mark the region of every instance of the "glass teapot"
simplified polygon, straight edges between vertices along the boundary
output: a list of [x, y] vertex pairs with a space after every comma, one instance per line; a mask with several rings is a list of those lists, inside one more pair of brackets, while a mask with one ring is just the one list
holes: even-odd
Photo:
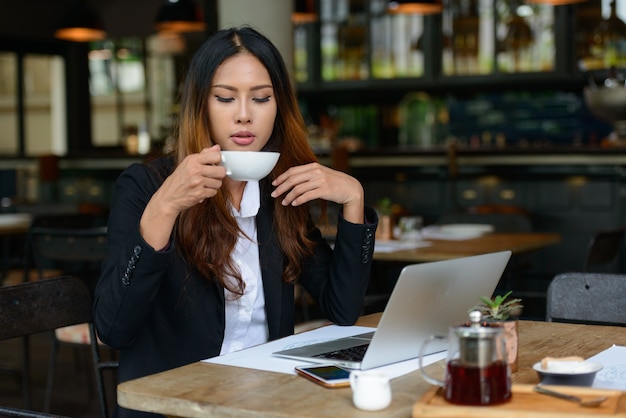
[[[470, 322], [458, 326], [450, 327], [448, 338], [441, 336], [432, 336], [423, 342], [420, 352], [419, 363], [421, 373], [426, 382], [443, 387], [445, 399], [452, 403], [466, 405], [491, 405], [505, 402], [511, 398], [511, 389], [510, 370], [507, 360], [505, 338], [502, 328], [497, 325], [486, 322], [481, 323], [481, 312], [472, 310], [469, 315]], [[445, 381], [434, 378], [425, 371], [422, 359], [428, 345], [435, 340], [448, 340], [448, 348], [446, 366]]]

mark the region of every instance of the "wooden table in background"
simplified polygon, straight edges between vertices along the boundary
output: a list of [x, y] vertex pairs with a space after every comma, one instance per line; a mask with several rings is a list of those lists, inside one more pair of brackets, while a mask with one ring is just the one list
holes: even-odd
[[6, 214], [0, 214], [0, 235], [16, 235], [25, 234], [30, 226], [32, 218], [29, 214], [20, 214], [8, 213]]
[[[324, 417], [330, 418], [359, 417], [369, 418], [384, 417], [411, 417], [413, 406], [430, 387], [416, 371], [392, 380], [393, 402], [387, 409], [379, 412], [363, 412], [353, 407], [350, 388], [326, 389], [294, 375], [198, 362], [183, 367], [123, 383], [118, 386], [118, 404], [129, 408], [183, 417]], [[612, 344], [626, 341], [626, 327], [616, 327], [525, 321], [519, 321], [519, 370], [512, 375], [513, 383], [537, 384], [538, 378], [531, 365], [547, 356], [555, 357], [577, 355], [587, 358], [609, 348]], [[357, 325], [376, 326], [381, 314], [374, 314], [361, 318]], [[428, 366], [433, 374], [442, 368], [442, 361]]]
[[[0, 285], [3, 285], [12, 266], [12, 252], [16, 245], [18, 245], [15, 241], [16, 237], [25, 236], [29, 229], [32, 219], [30, 215], [26, 214], [10, 213], [0, 214]], [[19, 245], [24, 246], [21, 243]]]
[[477, 255], [501, 251], [510, 250], [514, 255], [539, 250], [559, 243], [561, 239], [560, 235], [555, 233], [489, 233], [477, 238], [462, 240], [426, 240], [432, 245], [406, 250], [401, 250], [390, 252], [374, 252], [374, 260], [385, 261], [411, 263], [430, 262]]

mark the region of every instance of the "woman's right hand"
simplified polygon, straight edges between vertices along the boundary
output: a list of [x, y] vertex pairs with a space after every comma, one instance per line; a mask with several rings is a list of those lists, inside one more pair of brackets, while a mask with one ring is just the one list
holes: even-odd
[[219, 145], [215, 145], [195, 154], [188, 155], [165, 180], [149, 201], [143, 213], [140, 223], [140, 232], [147, 243], [157, 250], [167, 246], [177, 216], [183, 211], [216, 195], [226, 174], [225, 168], [221, 164], [221, 155]]

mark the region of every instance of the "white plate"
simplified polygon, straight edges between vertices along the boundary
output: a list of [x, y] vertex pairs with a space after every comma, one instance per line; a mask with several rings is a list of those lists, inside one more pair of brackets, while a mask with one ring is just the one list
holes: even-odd
[[422, 237], [426, 239], [458, 240], [462, 240], [476, 238], [493, 231], [494, 229], [492, 225], [484, 224], [449, 224], [445, 225], [431, 225], [422, 229]]
[[602, 365], [598, 363], [587, 361], [581, 362], [561, 362], [564, 364], [555, 364], [554, 366], [543, 370], [541, 362], [538, 362], [533, 365], [533, 369], [538, 372], [553, 375], [577, 375], [597, 372], [602, 369]]
[[31, 215], [27, 214], [8, 213], [6, 214], [0, 214], [0, 226], [14, 226], [26, 224], [29, 224], [31, 220]]
[[460, 234], [464, 235], [469, 234], [482, 234], [490, 232], [493, 232], [494, 228], [493, 225], [485, 224], [449, 224], [440, 226], [440, 231], [446, 234], [451, 234], [455, 235]]
[[594, 382], [597, 372], [603, 368], [601, 364], [588, 361], [577, 362], [568, 366], [558, 364], [558, 368], [552, 365], [547, 369], [543, 369], [540, 361], [533, 365], [533, 369], [538, 373], [541, 384], [554, 385], [579, 386], [592, 386]]

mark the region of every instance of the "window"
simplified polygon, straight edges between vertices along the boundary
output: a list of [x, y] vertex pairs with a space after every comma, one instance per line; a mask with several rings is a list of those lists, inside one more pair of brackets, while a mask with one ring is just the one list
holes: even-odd
[[151, 136], [160, 138], [169, 131], [174, 106], [175, 84], [174, 60], [171, 54], [163, 53], [161, 48], [163, 40], [154, 36], [145, 42], [140, 38], [125, 38], [117, 40], [109, 40], [91, 44], [89, 54], [90, 88], [92, 107], [92, 142], [95, 147], [123, 146], [129, 154], [144, 154], [149, 151]]
[[17, 54], [6, 52], [0, 52], [0, 128], [2, 140], [0, 142], [0, 155], [17, 155], [19, 150], [18, 119], [17, 102], [18, 82], [17, 71], [18, 63]]
[[150, 138], [165, 139], [173, 126], [176, 94], [176, 75], [174, 57], [186, 48], [183, 40], [154, 38], [127, 38], [104, 41], [88, 45], [72, 43], [49, 45], [24, 42], [2, 44], [0, 53], [0, 155], [8, 157], [35, 157], [46, 154], [64, 155], [71, 154], [78, 155], [107, 148], [125, 147], [131, 154], [146, 153], [151, 147]]
[[0, 52], [0, 130], [2, 137], [0, 144], [0, 154], [10, 156], [35, 156], [52, 153], [63, 156], [66, 152], [65, 95], [64, 75], [65, 71], [63, 58], [57, 55], [35, 54], [24, 54], [12, 52]]

